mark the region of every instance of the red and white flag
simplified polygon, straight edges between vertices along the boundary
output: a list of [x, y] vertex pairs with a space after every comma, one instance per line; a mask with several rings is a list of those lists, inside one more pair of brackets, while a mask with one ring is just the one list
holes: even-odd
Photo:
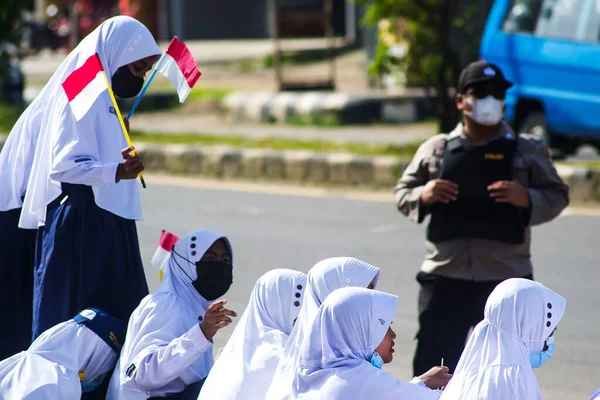
[[173, 38], [166, 51], [158, 62], [156, 67], [157, 71], [164, 75], [176, 88], [179, 98], [179, 100], [182, 104], [201, 75], [196, 62], [194, 58], [185, 44], [177, 38]]
[[169, 232], [162, 230], [159, 245], [156, 250], [152, 258], [151, 263], [156, 266], [163, 270], [166, 265], [174, 246], [180, 238]]
[[104, 70], [98, 55], [94, 54], [87, 59], [83, 65], [71, 73], [62, 84], [62, 86], [66, 94], [73, 113], [77, 121], [83, 118], [101, 93], [108, 89], [104, 75]]

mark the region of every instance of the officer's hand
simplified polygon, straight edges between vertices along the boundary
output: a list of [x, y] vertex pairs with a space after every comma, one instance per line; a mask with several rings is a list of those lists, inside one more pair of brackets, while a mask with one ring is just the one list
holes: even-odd
[[442, 203], [446, 204], [457, 199], [458, 193], [458, 185], [455, 183], [450, 181], [439, 179], [435, 179], [428, 182], [425, 186], [420, 197], [421, 205], [428, 206], [438, 203]]
[[446, 386], [452, 377], [449, 371], [448, 367], [443, 367], [438, 366], [431, 368], [428, 372], [418, 377], [425, 385], [431, 389], [438, 389]]
[[224, 299], [219, 301], [218, 301], [209, 306], [201, 323], [200, 327], [206, 338], [206, 339], [210, 340], [213, 338], [217, 331], [231, 324], [233, 320], [228, 317], [236, 317], [237, 313], [231, 310], [224, 308], [224, 306], [228, 301]]
[[516, 207], [527, 208], [531, 204], [527, 190], [520, 184], [516, 181], [498, 181], [487, 187], [490, 193], [490, 197], [495, 199], [496, 202], [501, 203], [508, 203]]

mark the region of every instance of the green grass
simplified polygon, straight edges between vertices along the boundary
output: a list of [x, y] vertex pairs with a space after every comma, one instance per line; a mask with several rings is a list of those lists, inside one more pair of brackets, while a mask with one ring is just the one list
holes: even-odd
[[23, 111], [23, 108], [19, 107], [11, 106], [6, 104], [0, 103], [0, 132], [10, 132], [18, 119], [20, 115]]
[[252, 139], [243, 137], [229, 137], [214, 135], [201, 135], [193, 133], [169, 134], [142, 132], [133, 130], [131, 136], [133, 142], [145, 142], [163, 144], [183, 144], [212, 146], [217, 145], [225, 145], [233, 147], [284, 150], [297, 150], [317, 152], [346, 152], [355, 154], [372, 156], [379, 155], [395, 156], [407, 160], [413, 156], [421, 142], [413, 142], [402, 145], [371, 146], [362, 144], [350, 143], [338, 143], [327, 141], [271, 138]]
[[186, 101], [207, 100], [221, 100], [231, 93], [232, 91], [231, 89], [215, 88], [194, 88], [190, 93]]
[[568, 165], [569, 166], [578, 167], [591, 168], [600, 169], [600, 160], [575, 160], [573, 161], [556, 161], [556, 164]]

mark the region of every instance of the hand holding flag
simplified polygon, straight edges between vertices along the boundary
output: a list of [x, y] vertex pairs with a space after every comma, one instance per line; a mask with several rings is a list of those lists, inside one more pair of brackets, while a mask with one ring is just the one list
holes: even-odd
[[[71, 73], [62, 84], [76, 121], [80, 120], [85, 116], [96, 100], [107, 89], [117, 115], [124, 135], [131, 150], [131, 156], [135, 157], [135, 152], [125, 124], [113, 92], [110, 86], [108, 78], [105, 72], [97, 52], [86, 60], [83, 65]], [[143, 187], [147, 188], [143, 176], [140, 171], [139, 176]]]

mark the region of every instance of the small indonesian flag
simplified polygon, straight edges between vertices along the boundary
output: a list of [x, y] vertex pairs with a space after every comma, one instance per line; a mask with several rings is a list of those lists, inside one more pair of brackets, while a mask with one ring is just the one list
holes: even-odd
[[106, 78], [103, 76], [104, 72], [99, 56], [95, 54], [86, 60], [84, 64], [70, 74], [62, 84], [62, 86], [66, 94], [73, 113], [77, 121], [82, 119], [102, 92], [107, 90]]
[[158, 267], [162, 270], [164, 269], [171, 254], [173, 248], [179, 239], [177, 236], [164, 230], [162, 230], [158, 248], [156, 250], [151, 261], [152, 264]]
[[166, 51], [157, 64], [156, 69], [168, 79], [174, 85], [177, 90], [180, 103], [184, 102], [194, 85], [201, 75], [196, 62], [189, 50], [183, 42], [176, 38], [173, 38]]

